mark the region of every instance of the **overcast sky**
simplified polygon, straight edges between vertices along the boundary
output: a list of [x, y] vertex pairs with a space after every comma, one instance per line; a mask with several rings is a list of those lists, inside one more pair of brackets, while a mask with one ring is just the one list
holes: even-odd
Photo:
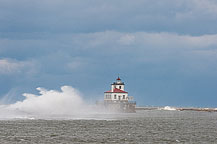
[[49, 89], [59, 89], [64, 85], [69, 85], [76, 88], [82, 93], [84, 98], [93, 101], [103, 97], [104, 91], [110, 90], [110, 85], [119, 75], [126, 85], [126, 90], [131, 95], [135, 97], [138, 105], [151, 106], [185, 106], [208, 107], [217, 107], [217, 0], [135, 0], [87, 0], [83, 1], [79, 0], [0, 0], [0, 97], [5, 102], [13, 102], [23, 99], [22, 93], [26, 92], [35, 93], [35, 88], [40, 86]]

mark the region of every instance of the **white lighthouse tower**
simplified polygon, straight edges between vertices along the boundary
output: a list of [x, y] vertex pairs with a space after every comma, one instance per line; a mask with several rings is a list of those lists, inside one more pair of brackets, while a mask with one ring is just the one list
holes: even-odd
[[104, 92], [104, 101], [123, 101], [128, 102], [128, 92], [124, 91], [124, 84], [119, 77], [115, 80], [117, 81], [112, 84], [111, 85], [111, 90]]
[[121, 81], [120, 77], [118, 77], [115, 82], [111, 84], [111, 90], [104, 92], [104, 103], [103, 103], [106, 109], [114, 111], [125, 112], [136, 112], [135, 109], [136, 103], [135, 101], [131, 101], [134, 99], [133, 98], [132, 96], [128, 96], [128, 92], [126, 92], [124, 88], [125, 88], [125, 84]]

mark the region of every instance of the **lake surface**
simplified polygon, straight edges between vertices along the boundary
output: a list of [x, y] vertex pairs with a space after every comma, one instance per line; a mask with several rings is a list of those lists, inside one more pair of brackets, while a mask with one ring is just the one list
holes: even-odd
[[61, 117], [42, 119], [36, 119], [32, 120], [28, 119], [22, 119], [0, 120], [0, 143], [10, 144], [17, 143], [51, 143], [49, 144], [58, 143], [121, 143], [125, 144], [130, 143], [157, 143], [161, 144], [166, 143], [196, 143], [194, 144], [203, 143], [205, 144], [210, 143], [217, 143], [217, 112], [205, 112], [183, 111], [171, 111], [159, 110], [141, 111], [143, 110], [130, 114], [101, 114], [79, 117]]

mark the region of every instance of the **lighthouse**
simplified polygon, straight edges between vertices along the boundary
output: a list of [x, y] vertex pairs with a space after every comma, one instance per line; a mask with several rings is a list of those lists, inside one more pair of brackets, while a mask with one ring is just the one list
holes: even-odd
[[121, 80], [119, 77], [115, 80], [117, 81], [111, 84], [111, 90], [104, 92], [104, 101], [123, 101], [128, 102], [128, 92], [124, 91], [124, 87], [125, 85]]
[[121, 112], [135, 112], [136, 102], [134, 101], [132, 96], [128, 96], [128, 92], [126, 91], [125, 90], [125, 86], [124, 82], [121, 81], [120, 77], [118, 77], [115, 82], [114, 81], [111, 85], [111, 89], [108, 91], [104, 92], [104, 101], [103, 103], [105, 108], [109, 110]]

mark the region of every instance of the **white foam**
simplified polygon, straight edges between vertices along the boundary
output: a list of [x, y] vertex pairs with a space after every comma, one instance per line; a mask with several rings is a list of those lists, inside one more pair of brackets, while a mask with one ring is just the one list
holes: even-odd
[[101, 112], [101, 109], [98, 107], [86, 104], [82, 98], [80, 92], [74, 88], [73, 88], [69, 86], [61, 86], [61, 91], [53, 90], [47, 90], [43, 88], [37, 88], [38, 92], [39, 90], [39, 95], [25, 93], [22, 95], [26, 98], [22, 101], [17, 101], [16, 103], [8, 105], [0, 105], [0, 119], [22, 119], [49, 118], [56, 118], [63, 117], [67, 118], [68, 117], [72, 118], [81, 117], [85, 117], [85, 115], [90, 115], [96, 114]]
[[164, 110], [173, 111], [178, 110], [176, 108], [168, 106], [166, 106], [162, 108], [159, 108], [159, 110]]

